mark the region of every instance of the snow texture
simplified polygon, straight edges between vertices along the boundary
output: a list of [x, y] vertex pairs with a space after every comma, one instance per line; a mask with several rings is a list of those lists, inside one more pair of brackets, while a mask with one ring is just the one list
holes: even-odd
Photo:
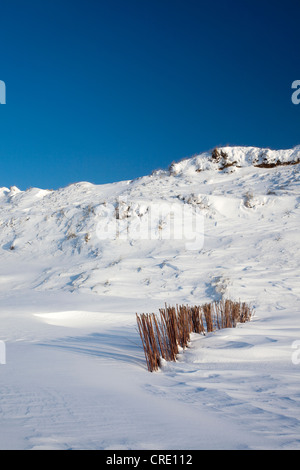
[[[299, 373], [300, 369], [299, 267], [300, 257], [299, 234], [299, 170], [300, 148], [279, 151], [249, 147], [224, 147], [213, 154], [209, 152], [171, 164], [169, 170], [161, 170], [135, 180], [103, 185], [80, 182], [55, 191], [32, 188], [22, 191], [15, 187], [0, 189], [0, 339], [6, 345], [6, 364], [0, 364], [1, 389], [0, 402], [1, 425], [0, 449], [300, 449]], [[245, 301], [254, 306], [255, 314], [251, 322], [203, 336], [193, 334], [189, 348], [180, 354], [176, 363], [164, 363], [162, 369], [154, 373], [148, 372], [136, 325], [135, 314], [156, 312], [166, 304], [198, 304], [223, 298]], [[179, 228], [184, 207], [203, 221], [204, 240], [190, 250], [185, 240], [168, 236], [170, 226]], [[172, 207], [172, 217], [159, 207]]]

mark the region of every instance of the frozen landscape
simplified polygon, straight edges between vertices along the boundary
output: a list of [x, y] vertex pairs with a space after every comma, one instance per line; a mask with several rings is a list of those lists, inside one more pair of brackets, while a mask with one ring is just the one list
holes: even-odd
[[[6, 364], [0, 364], [1, 389], [0, 402], [1, 425], [0, 449], [300, 449], [300, 315], [300, 246], [299, 242], [300, 208], [299, 176], [300, 147], [279, 151], [249, 147], [224, 147], [216, 152], [211, 151], [172, 164], [168, 168], [134, 180], [102, 185], [80, 182], [58, 190], [32, 188], [22, 191], [15, 187], [0, 189], [0, 339], [6, 347]], [[252, 303], [255, 313], [251, 321], [231, 329], [222, 329], [204, 336], [193, 334], [189, 348], [179, 355], [177, 362], [167, 363], [157, 372], [148, 372], [136, 324], [136, 313], [157, 312], [165, 303], [198, 305], [223, 298]], [[191, 221], [199, 221], [199, 237], [194, 241], [178, 234], [182, 228], [182, 214], [187, 215], [186, 226], [192, 228]]]

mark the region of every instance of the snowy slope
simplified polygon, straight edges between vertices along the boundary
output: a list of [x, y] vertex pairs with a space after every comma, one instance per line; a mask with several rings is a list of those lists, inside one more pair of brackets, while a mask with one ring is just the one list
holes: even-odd
[[[299, 297], [299, 173], [300, 147], [279, 151], [249, 147], [225, 147], [215, 152], [209, 152], [171, 164], [169, 169], [157, 171], [135, 180], [97, 186], [86, 182], [77, 183], [55, 191], [31, 188], [23, 192], [14, 187], [0, 189], [0, 338], [6, 345], [7, 363], [0, 366], [3, 388], [0, 400], [1, 419], [0, 448], [184, 449], [199, 448], [299, 448], [299, 370], [296, 341], [300, 340]], [[189, 349], [173, 364], [167, 364], [161, 372], [150, 374], [147, 370], [135, 324], [135, 313], [157, 312], [166, 302], [173, 305], [177, 303], [198, 304], [223, 297], [251, 302], [255, 309], [254, 319], [249, 323], [201, 337], [195, 335]], [[188, 239], [179, 236], [184, 214], [186, 226], [197, 219], [205, 237], [191, 247]]]

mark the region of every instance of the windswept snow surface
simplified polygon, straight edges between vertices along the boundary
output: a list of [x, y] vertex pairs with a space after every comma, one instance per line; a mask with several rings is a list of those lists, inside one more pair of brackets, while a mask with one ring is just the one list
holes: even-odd
[[[299, 376], [300, 372], [299, 231], [300, 214], [299, 169], [300, 148], [277, 151], [247, 147], [225, 147], [219, 161], [212, 159], [210, 152], [172, 164], [169, 170], [161, 171], [134, 180], [98, 186], [83, 181], [55, 191], [35, 188], [21, 191], [14, 187], [0, 189], [0, 339], [6, 345], [6, 364], [0, 364], [1, 389], [0, 402], [1, 423], [0, 449], [300, 449]], [[203, 336], [193, 334], [189, 349], [180, 354], [176, 363], [165, 363], [159, 372], [148, 373], [134, 314], [156, 312], [166, 304], [202, 304], [222, 297], [251, 302], [256, 314], [249, 323]], [[191, 248], [183, 237], [170, 237], [170, 227], [180, 228], [184, 209], [201, 220], [204, 239]], [[172, 206], [172, 215], [166, 212]]]

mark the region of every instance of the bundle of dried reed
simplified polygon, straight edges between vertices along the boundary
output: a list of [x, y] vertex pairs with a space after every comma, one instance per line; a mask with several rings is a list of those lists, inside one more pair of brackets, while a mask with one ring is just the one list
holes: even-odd
[[[188, 345], [190, 341], [190, 335], [192, 332], [200, 334], [210, 333], [218, 329], [235, 327], [237, 323], [244, 323], [250, 320], [253, 314], [253, 309], [246, 303], [237, 302], [227, 299], [219, 302], [207, 303], [201, 306], [193, 306], [177, 305], [173, 307], [165, 305], [165, 308], [159, 310], [159, 317], [154, 314], [148, 314], [136, 315], [139, 333], [141, 338], [147, 364], [148, 370], [152, 372], [158, 369], [161, 365], [161, 358], [167, 361], [176, 361], [180, 346], [184, 350]], [[205, 332], [204, 319], [206, 327]]]

